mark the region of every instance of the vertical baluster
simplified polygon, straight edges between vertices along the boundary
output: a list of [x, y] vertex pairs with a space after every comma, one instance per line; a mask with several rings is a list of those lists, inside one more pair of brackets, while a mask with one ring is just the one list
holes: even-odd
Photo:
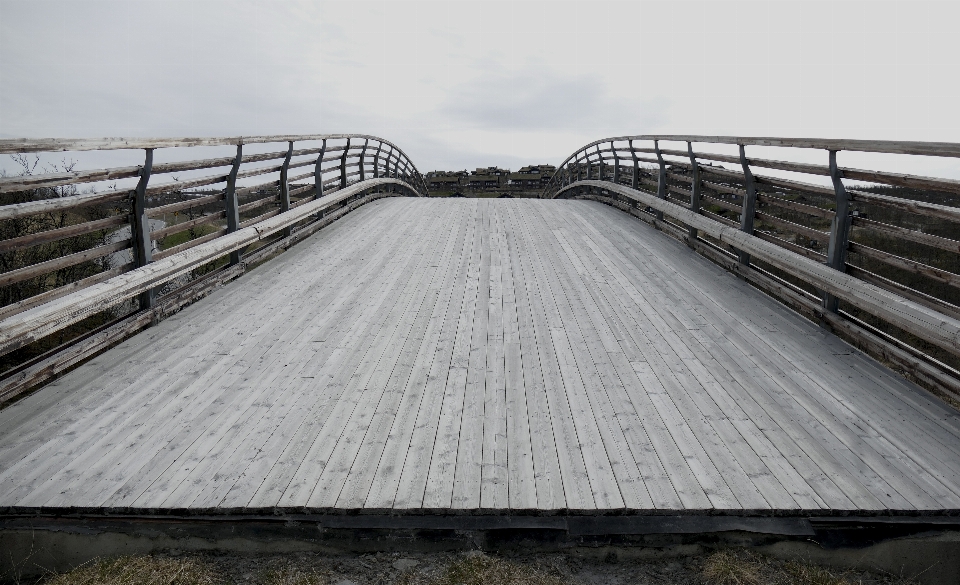
[[[744, 175], [746, 195], [744, 195], [741, 218], [741, 231], [753, 235], [756, 209], [756, 192], [755, 181], [746, 158], [744, 145], [739, 145], [739, 152], [740, 160]], [[750, 255], [744, 252], [740, 251], [738, 253], [740, 264], [749, 265], [750, 261]]]
[[635, 190], [639, 189], [639, 163], [633, 143], [632, 138], [629, 142], [629, 147], [633, 163], [632, 175], [631, 184], [631, 188]]
[[346, 163], [350, 147], [350, 138], [347, 138], [345, 147], [342, 154], [340, 164], [340, 189], [345, 189], [347, 185], [347, 163]]
[[[389, 179], [390, 177], [390, 155], [393, 151], [392, 146], [388, 152], [387, 150], [387, 156], [383, 160], [383, 174], [384, 178]], [[390, 191], [390, 187], [388, 184], [385, 190], [388, 194]]]
[[[666, 167], [659, 147], [658, 140], [654, 140], [655, 151], [659, 164], [658, 186], [657, 197], [666, 200], [667, 185], [666, 178]], [[655, 216], [657, 220], [663, 221], [664, 217], [660, 210], [655, 211]]]
[[598, 180], [603, 181], [604, 179], [604, 157], [598, 145], [596, 145], [596, 153], [598, 157]]
[[[321, 147], [315, 165], [315, 169], [314, 173], [315, 177], [315, 187], [314, 200], [321, 198], [323, 195], [323, 187], [322, 164], [326, 148], [326, 139], [323, 139]], [[320, 210], [315, 219], [319, 219], [323, 217], [324, 212]]]
[[365, 180], [365, 167], [364, 169], [366, 150], [368, 145], [369, 139], [365, 139], [363, 148], [361, 151], [359, 159], [359, 170], [360, 174], [359, 177], [361, 182]]
[[[152, 260], [152, 245], [150, 225], [146, 210], [146, 198], [145, 194], [152, 172], [153, 148], [145, 149], [145, 161], [140, 170], [139, 180], [133, 195], [133, 212], [131, 216], [131, 231], [134, 266], [137, 268], [148, 265]], [[138, 296], [140, 310], [152, 309], [155, 305], [156, 293], [155, 289], [149, 289]]]
[[315, 165], [315, 190], [314, 199], [317, 199], [323, 196], [323, 187], [322, 166], [323, 158], [325, 154], [327, 140], [323, 139], [321, 147]]
[[581, 181], [582, 179], [582, 164], [580, 160], [580, 153], [578, 153], [577, 156], [576, 161], [577, 181]]
[[379, 167], [379, 158], [382, 147], [382, 143], [378, 141], [378, 145], [374, 155], [373, 170], [373, 174], [374, 178], [380, 178]]
[[[692, 148], [692, 144], [687, 141], [688, 149], [688, 153], [691, 164], [692, 174], [691, 195], [690, 208], [693, 212], [699, 214], [701, 206], [701, 180], [698, 162]], [[691, 245], [695, 242], [698, 232], [696, 228], [688, 227], [688, 233]]]
[[[289, 182], [288, 177], [289, 165], [293, 150], [294, 141], [288, 141], [288, 149], [280, 170], [280, 212], [283, 213], [290, 210]], [[287, 227], [282, 230], [282, 237], [289, 237], [292, 232], [292, 227]]]
[[[228, 233], [237, 231], [239, 228], [239, 205], [236, 190], [236, 180], [240, 165], [242, 162], [242, 143], [237, 145], [237, 152], [230, 172], [228, 176], [225, 194], [225, 207]], [[230, 264], [235, 265], [240, 263], [242, 259], [242, 255], [240, 249], [230, 253]]]
[[617, 151], [614, 146], [614, 142], [612, 140], [610, 143], [611, 148], [614, 158], [614, 167], [613, 182], [618, 185], [620, 176], [620, 160]]
[[[836, 212], [832, 222], [827, 254], [827, 265], [842, 272], [846, 270], [846, 258], [849, 241], [849, 236], [852, 219], [850, 209], [850, 202], [849, 197], [842, 182], [842, 174], [837, 165], [836, 155], [837, 151], [830, 150], [829, 155], [829, 171], [835, 189], [836, 205]], [[823, 293], [823, 306], [826, 310], [836, 313], [838, 309], [838, 298], [828, 293]]]

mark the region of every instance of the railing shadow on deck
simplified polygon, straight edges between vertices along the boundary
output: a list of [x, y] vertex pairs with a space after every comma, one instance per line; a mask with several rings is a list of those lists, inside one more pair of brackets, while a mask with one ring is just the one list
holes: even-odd
[[[399, 147], [376, 136], [339, 134], [211, 138], [141, 139], [0, 139], [0, 154], [127, 150], [143, 150], [143, 164], [116, 168], [54, 172], [0, 177], [0, 361], [0, 403], [6, 402], [183, 307], [259, 262], [301, 240], [364, 203], [389, 195], [427, 196], [427, 187], [417, 168]], [[154, 162], [155, 150], [163, 154], [202, 151], [203, 147], [235, 147], [235, 155], [173, 162]], [[250, 153], [252, 144], [264, 151], [272, 143], [285, 144], [281, 151]], [[306, 167], [307, 173], [291, 175], [292, 170]], [[128, 183], [128, 188], [116, 188], [116, 181]]]
[[[569, 156], [558, 168], [541, 197], [593, 199], [613, 205], [657, 227], [823, 325], [960, 408], [960, 208], [956, 204], [960, 180], [840, 167], [837, 162], [837, 152], [960, 158], [960, 143], [663, 135], [609, 137], [586, 145]], [[825, 165], [747, 157], [747, 147], [783, 152], [783, 158], [797, 157], [798, 149], [821, 150]], [[736, 156], [701, 149], [739, 151]], [[662, 147], [662, 143], [682, 144], [682, 149]]]

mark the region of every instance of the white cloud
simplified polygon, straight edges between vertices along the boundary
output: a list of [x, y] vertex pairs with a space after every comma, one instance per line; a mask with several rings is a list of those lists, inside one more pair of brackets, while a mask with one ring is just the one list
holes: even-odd
[[[889, 2], [725, 1], [674, 2], [306, 1], [140, 0], [0, 0], [0, 134], [12, 136], [151, 136], [337, 132], [377, 133], [401, 145], [422, 169], [558, 162], [580, 145], [605, 136], [650, 132], [906, 139], [956, 141], [960, 135], [960, 82], [956, 77], [960, 55], [952, 45], [960, 3], [894, 0]], [[960, 176], [954, 161], [936, 161], [939, 172]]]

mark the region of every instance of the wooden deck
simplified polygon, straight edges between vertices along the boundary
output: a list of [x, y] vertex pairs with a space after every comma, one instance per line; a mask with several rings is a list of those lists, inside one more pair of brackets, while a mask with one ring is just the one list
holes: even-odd
[[132, 338], [0, 413], [0, 506], [21, 508], [208, 509], [532, 510], [728, 511], [811, 514], [839, 511], [940, 511], [960, 509], [960, 416], [938, 400], [661, 233], [615, 209], [587, 201], [401, 199], [375, 201], [164, 322]]

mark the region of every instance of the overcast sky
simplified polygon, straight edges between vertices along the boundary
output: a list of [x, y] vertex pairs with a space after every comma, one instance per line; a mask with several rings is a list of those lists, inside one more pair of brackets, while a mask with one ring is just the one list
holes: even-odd
[[[14, 137], [183, 136], [353, 132], [380, 135], [401, 145], [422, 171], [560, 161], [578, 147], [603, 136], [648, 133], [681, 133], [960, 141], [960, 49], [957, 45], [959, 1], [575, 2], [244, 1], [208, 0], [0, 0], [0, 136]], [[959, 176], [955, 161], [937, 161], [938, 175]]]

